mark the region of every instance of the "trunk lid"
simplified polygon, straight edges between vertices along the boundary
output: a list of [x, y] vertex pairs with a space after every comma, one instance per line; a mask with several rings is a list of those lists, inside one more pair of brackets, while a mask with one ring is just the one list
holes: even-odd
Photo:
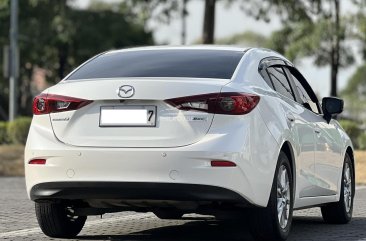
[[[220, 92], [222, 86], [231, 81], [227, 79], [198, 79], [176, 78], [126, 78], [122, 79], [107, 79], [72, 81], [65, 81], [49, 89], [49, 94], [61, 95], [85, 99], [94, 101], [92, 103], [77, 110], [49, 114], [55, 136], [61, 141], [69, 145], [91, 147], [174, 147], [192, 144], [202, 139], [209, 130], [214, 114], [194, 111], [182, 111], [168, 104], [164, 100], [178, 97]], [[101, 109], [110, 108], [123, 109], [127, 108], [138, 109], [155, 108], [156, 121], [154, 127], [146, 126], [100, 126]], [[119, 88], [124, 85], [134, 86], [135, 92], [132, 97], [125, 99], [118, 96]]]

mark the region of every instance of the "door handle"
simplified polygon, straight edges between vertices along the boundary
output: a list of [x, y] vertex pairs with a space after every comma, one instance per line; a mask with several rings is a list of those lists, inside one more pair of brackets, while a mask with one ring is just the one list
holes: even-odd
[[295, 120], [295, 116], [294, 118], [293, 114], [289, 113], [286, 114], [287, 119], [291, 122], [294, 122]]
[[315, 127], [314, 130], [316, 134], [320, 134], [321, 132], [320, 128], [319, 127]]

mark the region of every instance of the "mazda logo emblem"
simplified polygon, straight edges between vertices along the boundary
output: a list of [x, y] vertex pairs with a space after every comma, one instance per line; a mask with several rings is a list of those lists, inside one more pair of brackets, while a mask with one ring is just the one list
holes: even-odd
[[135, 93], [135, 90], [133, 86], [128, 85], [124, 85], [122, 86], [117, 89], [117, 93], [119, 97], [124, 98], [128, 98], [132, 97]]

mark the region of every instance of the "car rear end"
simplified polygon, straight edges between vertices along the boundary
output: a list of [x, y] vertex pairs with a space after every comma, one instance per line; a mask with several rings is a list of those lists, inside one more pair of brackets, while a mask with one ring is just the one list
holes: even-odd
[[152, 210], [156, 208], [169, 207], [191, 210], [211, 204], [231, 204], [235, 206], [266, 205], [266, 194], [257, 193], [256, 188], [265, 185], [256, 176], [265, 166], [253, 163], [253, 155], [268, 159], [265, 154], [259, 154], [253, 143], [266, 143], [265, 139], [269, 134], [256, 107], [260, 102], [260, 95], [248, 87], [237, 91], [228, 87], [245, 51], [235, 50], [161, 49], [113, 51], [97, 57], [83, 65], [64, 80], [36, 97], [33, 104], [34, 115], [25, 150], [25, 163], [27, 190], [31, 199], [35, 201], [53, 200], [76, 201], [95, 208], [119, 208]]

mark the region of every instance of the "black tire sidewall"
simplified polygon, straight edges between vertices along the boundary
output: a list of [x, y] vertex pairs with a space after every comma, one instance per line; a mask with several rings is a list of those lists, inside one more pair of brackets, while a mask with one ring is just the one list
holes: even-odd
[[176, 210], [172, 209], [174, 210], [156, 210], [152, 212], [159, 218], [162, 219], [181, 219], [184, 214], [182, 211]]
[[[292, 225], [293, 207], [294, 200], [293, 185], [294, 187], [293, 180], [293, 175], [292, 173], [290, 164], [289, 159], [285, 153], [281, 151], [279, 156], [275, 174], [273, 181], [272, 189], [268, 207], [270, 212], [272, 213], [274, 230], [280, 239], [285, 240], [288, 236]], [[279, 170], [281, 166], [285, 166], [286, 170], [287, 170], [290, 183], [290, 198], [291, 196], [290, 205], [290, 209], [288, 223], [285, 229], [282, 229], [279, 222], [277, 215], [278, 215], [277, 206], [277, 179]]]
[[[355, 184], [354, 169], [353, 164], [349, 155], [346, 153], [342, 170], [341, 185], [341, 189], [340, 198], [339, 202], [341, 202], [343, 208], [342, 209], [347, 220], [349, 221], [352, 219], [353, 207], [354, 198], [355, 192]], [[350, 169], [352, 184], [352, 189], [351, 206], [349, 212], [346, 211], [346, 209], [344, 199], [344, 175], [346, 163], [349, 165]]]
[[46, 202], [35, 202], [36, 216], [40, 227], [44, 234], [50, 237], [55, 238], [73, 238], [79, 234], [84, 225], [87, 218], [86, 216], [79, 216], [73, 221], [68, 218], [66, 208], [67, 206], [60, 203]]

